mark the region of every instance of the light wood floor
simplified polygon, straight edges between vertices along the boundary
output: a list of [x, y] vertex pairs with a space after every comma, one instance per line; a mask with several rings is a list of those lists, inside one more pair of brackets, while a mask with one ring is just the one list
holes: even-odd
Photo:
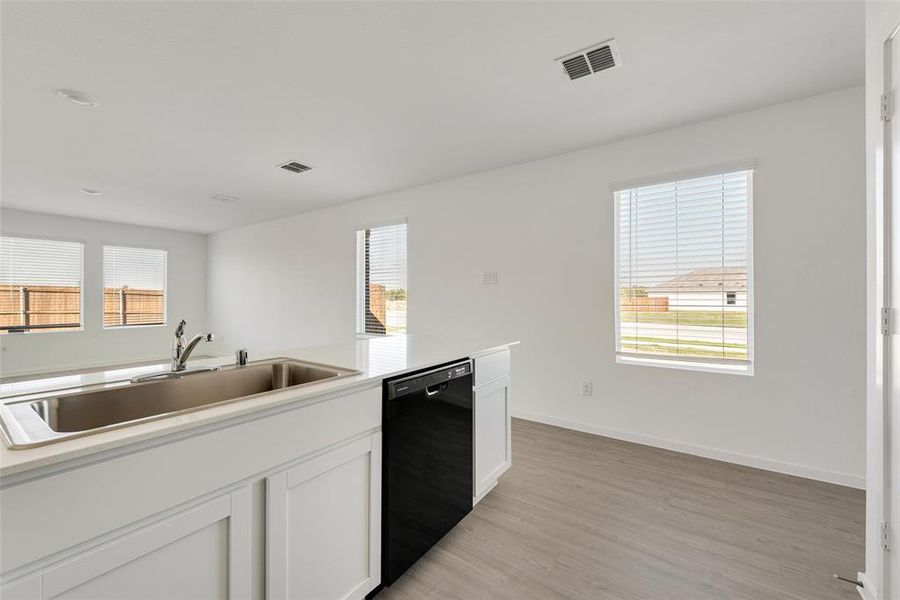
[[479, 599], [700, 599], [858, 599], [854, 586], [832, 580], [832, 572], [853, 577], [864, 565], [864, 492], [523, 421], [513, 421], [513, 465], [495, 489], [464, 520], [397, 582], [377, 596], [378, 600]]

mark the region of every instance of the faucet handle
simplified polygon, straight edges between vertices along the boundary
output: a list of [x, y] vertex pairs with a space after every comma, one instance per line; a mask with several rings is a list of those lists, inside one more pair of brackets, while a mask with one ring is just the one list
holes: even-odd
[[182, 319], [177, 327], [175, 334], [176, 337], [182, 337], [184, 333], [184, 329], [186, 324], [186, 320]]

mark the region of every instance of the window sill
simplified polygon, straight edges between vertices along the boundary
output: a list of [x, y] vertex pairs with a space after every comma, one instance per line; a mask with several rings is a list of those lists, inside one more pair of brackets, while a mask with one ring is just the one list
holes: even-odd
[[102, 327], [103, 331], [114, 331], [142, 329], [159, 328], [163, 328], [167, 327], [167, 323], [160, 323], [156, 324], [138, 324], [126, 325], [104, 326]]
[[51, 330], [31, 329], [24, 331], [6, 331], [0, 332], [0, 335], [5, 336], [11, 335], [12, 336], [30, 336], [38, 334], [42, 335], [66, 333], [80, 332], [84, 332], [84, 327], [73, 327], [69, 328], [63, 328]]
[[386, 338], [390, 337], [406, 335], [406, 333], [395, 333], [375, 334], [361, 333], [357, 333], [357, 338], [358, 340]]
[[699, 361], [667, 360], [662, 358], [626, 356], [616, 355], [616, 364], [622, 364], [684, 370], [748, 376], [752, 376], [754, 372], [752, 363], [732, 365]]

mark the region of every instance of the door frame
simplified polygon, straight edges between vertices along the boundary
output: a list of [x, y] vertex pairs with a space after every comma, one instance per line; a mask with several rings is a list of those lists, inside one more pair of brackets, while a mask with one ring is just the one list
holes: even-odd
[[892, 534], [900, 520], [900, 454], [898, 450], [900, 435], [900, 328], [897, 324], [900, 311], [900, 224], [900, 196], [894, 190], [900, 190], [900, 120], [896, 108], [898, 93], [900, 58], [895, 58], [900, 52], [900, 10], [885, 5], [867, 4], [866, 26], [867, 78], [866, 86], [868, 221], [869, 254], [868, 351], [866, 548], [866, 571], [859, 573], [860, 595], [867, 600], [893, 600], [900, 597], [900, 560]]

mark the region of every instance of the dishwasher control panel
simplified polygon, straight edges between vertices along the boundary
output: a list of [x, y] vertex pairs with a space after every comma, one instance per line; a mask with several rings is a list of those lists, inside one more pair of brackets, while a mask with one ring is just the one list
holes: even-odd
[[464, 363], [460, 363], [441, 368], [436, 369], [427, 373], [416, 375], [406, 379], [397, 380], [390, 383], [388, 389], [388, 397], [393, 398], [418, 391], [431, 386], [444, 382], [463, 377], [472, 375], [472, 361], [467, 361]]

